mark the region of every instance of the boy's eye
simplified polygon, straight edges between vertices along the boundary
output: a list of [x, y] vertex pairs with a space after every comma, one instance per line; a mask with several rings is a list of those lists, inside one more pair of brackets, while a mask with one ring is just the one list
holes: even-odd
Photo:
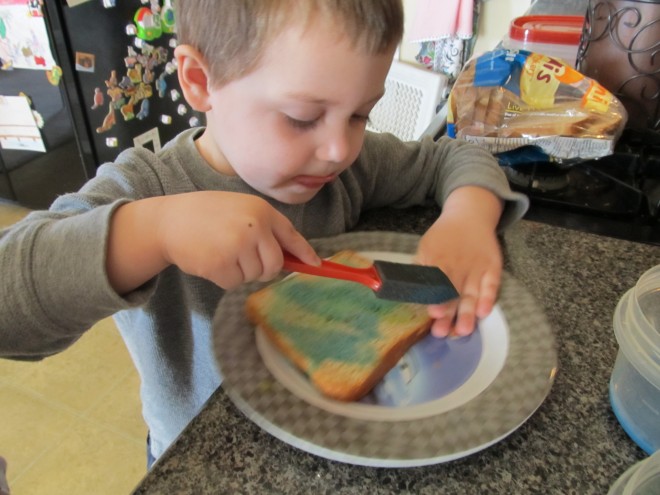
[[360, 123], [366, 124], [370, 123], [370, 119], [369, 115], [353, 115], [352, 118], [355, 122]]
[[[303, 130], [310, 130], [314, 128], [319, 122], [320, 118], [309, 120], [305, 120], [297, 119], [287, 115], [285, 115], [286, 120], [290, 126], [296, 129]], [[370, 122], [369, 115], [358, 115], [356, 114], [350, 117], [352, 121], [358, 124], [363, 124], [365, 125]]]
[[306, 120], [302, 120], [291, 117], [287, 115], [285, 116], [287, 121], [293, 128], [303, 130], [308, 130], [314, 128], [318, 122], [319, 119]]

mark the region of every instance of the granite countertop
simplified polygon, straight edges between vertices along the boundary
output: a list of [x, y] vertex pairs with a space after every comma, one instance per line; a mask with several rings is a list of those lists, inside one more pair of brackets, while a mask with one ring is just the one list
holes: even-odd
[[[425, 467], [394, 469], [356, 466], [329, 460], [298, 450], [266, 433], [240, 413], [220, 387], [200, 413], [152, 468], [136, 489], [135, 494], [207, 493], [330, 493], [335, 494], [434, 493], [604, 493], [628, 467], [646, 456], [623, 431], [611, 409], [608, 397], [608, 383], [618, 348], [611, 325], [613, 312], [620, 297], [633, 286], [644, 271], [660, 263], [660, 249], [656, 246], [607, 238], [523, 220], [506, 231], [502, 238], [506, 271], [526, 287], [542, 308], [555, 333], [558, 355], [558, 373], [548, 397], [523, 425], [499, 442], [481, 451], [457, 460]], [[357, 230], [377, 230], [422, 233], [438, 215], [437, 207], [419, 207], [404, 211], [387, 209], [373, 212], [364, 217]]]

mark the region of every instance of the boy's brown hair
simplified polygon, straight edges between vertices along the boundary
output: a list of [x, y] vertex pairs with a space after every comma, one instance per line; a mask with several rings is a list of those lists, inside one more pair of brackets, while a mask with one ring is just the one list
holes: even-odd
[[283, 29], [289, 22], [302, 20], [309, 23], [318, 16], [324, 19], [331, 19], [340, 26], [353, 45], [363, 47], [366, 55], [381, 53], [401, 40], [403, 32], [403, 9], [401, 0], [176, 0], [177, 18], [177, 35], [179, 43], [191, 45], [201, 53], [210, 69], [213, 84], [218, 85], [234, 80], [246, 74], [257, 65], [267, 43]]

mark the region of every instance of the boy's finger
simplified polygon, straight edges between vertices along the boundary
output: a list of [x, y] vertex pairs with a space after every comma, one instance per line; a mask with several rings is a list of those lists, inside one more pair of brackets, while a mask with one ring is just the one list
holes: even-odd
[[456, 310], [458, 305], [458, 300], [451, 300], [446, 303], [442, 304], [428, 305], [428, 313], [430, 317], [435, 319], [439, 319], [447, 317], [452, 318], [456, 314]]
[[431, 330], [432, 336], [440, 338], [448, 336], [451, 330], [452, 318], [448, 317], [444, 317], [435, 320], [432, 325]]
[[270, 238], [259, 244], [258, 252], [262, 265], [262, 273], [258, 280], [264, 282], [271, 280], [277, 276], [281, 272], [282, 264], [282, 248], [275, 238]]
[[474, 330], [476, 322], [475, 312], [476, 308], [476, 298], [471, 295], [462, 296], [459, 306], [454, 331], [457, 336], [465, 336], [471, 334]]
[[239, 257], [239, 267], [243, 274], [243, 282], [247, 282], [259, 279], [263, 275], [264, 267], [259, 249], [256, 247], [253, 249], [246, 249]]
[[305, 263], [315, 266], [320, 265], [321, 261], [314, 249], [309, 243], [293, 226], [286, 218], [282, 216], [284, 221], [283, 224], [274, 226], [273, 232], [282, 249], [289, 252], [296, 257]]
[[476, 315], [480, 318], [485, 318], [492, 310], [496, 302], [500, 283], [500, 274], [486, 273], [482, 279], [480, 292], [476, 307]]

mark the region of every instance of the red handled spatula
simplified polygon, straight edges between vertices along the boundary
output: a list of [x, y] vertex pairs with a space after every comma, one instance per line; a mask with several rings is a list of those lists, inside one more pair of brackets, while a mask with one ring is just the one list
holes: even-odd
[[308, 265], [289, 253], [284, 251], [284, 269], [291, 271], [324, 277], [338, 279], [360, 283], [372, 289], [377, 297], [391, 300], [424, 304], [440, 304], [459, 296], [458, 292], [443, 271], [436, 267], [398, 263], [376, 260], [370, 268], [357, 268], [334, 262], [323, 260], [320, 266]]

